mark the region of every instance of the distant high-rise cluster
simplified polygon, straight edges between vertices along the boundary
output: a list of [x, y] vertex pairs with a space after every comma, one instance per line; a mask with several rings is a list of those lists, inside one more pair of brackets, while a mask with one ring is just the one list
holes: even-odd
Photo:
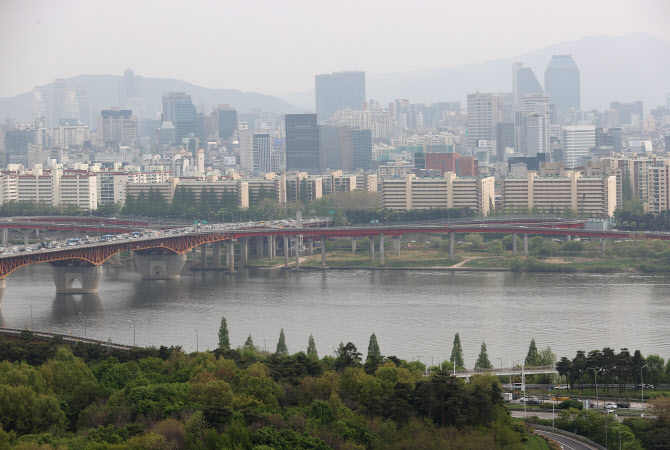
[[580, 98], [580, 72], [575, 61], [571, 55], [554, 55], [549, 63], [545, 72], [545, 91], [549, 96], [551, 103], [555, 104], [558, 111], [575, 110], [579, 110], [581, 105]]
[[365, 81], [365, 72], [357, 71], [348, 71], [329, 74], [315, 75], [316, 112], [319, 121], [324, 121], [329, 119], [338, 111], [346, 109], [358, 110], [362, 109], [366, 100]]

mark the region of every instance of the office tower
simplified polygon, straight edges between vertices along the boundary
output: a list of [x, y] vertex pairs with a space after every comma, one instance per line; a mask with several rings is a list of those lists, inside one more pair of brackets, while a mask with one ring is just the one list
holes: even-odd
[[549, 95], [550, 102], [556, 105], [559, 111], [566, 111], [571, 109], [580, 110], [580, 72], [573, 58], [569, 55], [554, 55], [549, 63], [545, 72], [545, 93]]
[[27, 157], [30, 146], [36, 143], [37, 134], [35, 130], [29, 129], [27, 130], [10, 130], [5, 133], [4, 141], [6, 157], [6, 164], [22, 164], [27, 167]]
[[245, 130], [239, 132], [239, 141], [240, 163], [241, 167], [246, 170], [253, 173], [266, 173], [271, 171], [271, 142], [269, 133], [254, 132], [249, 130]]
[[468, 146], [472, 148], [479, 147], [478, 141], [483, 140], [490, 141], [495, 136], [496, 124], [503, 121], [503, 102], [500, 96], [492, 94], [482, 93], [476, 93], [467, 95], [467, 112]]
[[163, 94], [162, 101], [163, 104], [162, 121], [171, 121], [175, 128], [176, 142], [181, 143], [183, 138], [187, 137], [196, 131], [196, 109], [191, 100], [191, 96], [183, 92], [170, 92]]
[[338, 111], [348, 108], [355, 110], [362, 110], [365, 102], [365, 72], [353, 71], [346, 71], [329, 74], [315, 75], [316, 108], [317, 116], [319, 121], [329, 120], [331, 116]]
[[217, 115], [218, 129], [218, 136], [221, 141], [230, 141], [238, 125], [238, 121], [237, 110], [228, 108], [226, 104], [225, 106], [219, 106]]
[[526, 116], [522, 123], [521, 128], [519, 132], [525, 135], [521, 139], [524, 143], [524, 153], [530, 157], [535, 157], [539, 153], [549, 153], [550, 135], [550, 119], [549, 96], [545, 94], [532, 94], [528, 95], [524, 95], [521, 102], [522, 113]]
[[523, 64], [519, 62], [515, 62], [513, 65], [513, 97], [515, 109], [520, 109], [522, 101], [524, 95], [537, 94], [543, 94], [544, 92], [534, 73], [530, 67], [523, 67]]
[[132, 110], [123, 110], [119, 108], [113, 108], [108, 110], [102, 110], [101, 114], [98, 118], [98, 138], [102, 140], [107, 146], [127, 145], [133, 147], [137, 146], [137, 119], [132, 114]]
[[643, 101], [637, 101], [629, 103], [610, 102], [610, 110], [617, 110], [619, 114], [619, 124], [624, 125], [632, 125], [637, 124], [637, 122], [643, 119]]
[[123, 90], [124, 96], [124, 100], [123, 105], [127, 106], [129, 100], [133, 98], [139, 97], [139, 82], [138, 78], [136, 78], [132, 69], [129, 68], [124, 71]]
[[343, 168], [343, 155], [342, 140], [340, 139], [342, 128], [351, 131], [349, 127], [338, 127], [322, 125], [319, 125], [319, 144], [320, 166], [320, 171], [333, 170], [339, 170]]
[[287, 114], [285, 117], [286, 141], [286, 166], [287, 170], [298, 170], [307, 171], [313, 173], [318, 171], [319, 167], [319, 133], [316, 114]]
[[505, 148], [515, 148], [515, 124], [511, 122], [501, 122], [496, 125], [496, 155], [497, 161], [505, 161]]
[[47, 90], [43, 87], [35, 87], [32, 92], [32, 97], [31, 101], [32, 105], [32, 111], [33, 117], [37, 118], [46, 117], [47, 115]]
[[354, 129], [351, 133], [353, 163], [353, 170], [361, 169], [367, 171], [371, 169], [372, 151], [372, 130], [366, 129]]
[[669, 134], [664, 137], [665, 146], [665, 152], [670, 151], [670, 134]]
[[563, 158], [566, 168], [573, 168], [582, 164], [589, 154], [589, 150], [595, 146], [595, 126], [567, 126], [563, 128], [562, 140], [563, 150]]

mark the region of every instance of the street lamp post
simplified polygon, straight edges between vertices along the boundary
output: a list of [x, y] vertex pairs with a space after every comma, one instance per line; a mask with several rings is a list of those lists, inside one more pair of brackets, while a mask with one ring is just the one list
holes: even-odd
[[33, 309], [32, 305], [26, 305], [26, 308], [30, 308], [30, 313], [31, 317], [30, 322], [30, 328], [32, 331], [33, 327]]
[[646, 366], [647, 368], [647, 363], [640, 368], [641, 380], [642, 398], [643, 410], [644, 408], [644, 389], [643, 374], [643, 370]]
[[596, 401], [596, 408], [598, 408], [599, 401], [598, 399], [597, 380], [597, 372], [600, 371], [596, 368], [589, 368], [586, 370], [593, 370], [594, 372], [595, 387]]
[[198, 334], [198, 330], [196, 329], [191, 329], [191, 331], [194, 331], [196, 335], [196, 352], [199, 352], [199, 345]]
[[502, 374], [503, 368], [502, 370], [503, 364], [502, 357], [501, 359], [500, 357], [496, 359], [500, 360], [501, 373], [500, 376], [502, 379]]

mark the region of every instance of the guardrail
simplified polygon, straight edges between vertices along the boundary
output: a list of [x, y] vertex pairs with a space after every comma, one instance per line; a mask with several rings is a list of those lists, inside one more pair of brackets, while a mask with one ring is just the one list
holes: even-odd
[[532, 424], [532, 427], [536, 429], [562, 435], [576, 439], [594, 447], [600, 450], [607, 450], [605, 447], [583, 436], [560, 429], [552, 427], [540, 425]]

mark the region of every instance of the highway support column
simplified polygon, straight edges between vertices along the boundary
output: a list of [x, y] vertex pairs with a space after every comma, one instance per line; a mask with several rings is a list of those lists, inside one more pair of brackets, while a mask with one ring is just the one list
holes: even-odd
[[201, 256], [201, 264], [203, 268], [206, 268], [207, 266], [207, 244], [202, 244], [201, 246], [200, 244]]
[[354, 238], [352, 238], [352, 253], [356, 253], [356, 239]]
[[284, 234], [283, 238], [283, 242], [284, 262], [284, 268], [288, 269], [289, 267], [289, 236]]
[[311, 238], [308, 242], [308, 250], [309, 256], [313, 256], [313, 243], [314, 243], [312, 239]]
[[375, 243], [375, 239], [374, 235], [369, 237], [370, 241], [370, 255], [371, 263], [374, 263], [375, 259], [375, 246], [374, 248]]
[[395, 256], [400, 256], [400, 243], [401, 237], [399, 236], [394, 236], [392, 239], [394, 254], [395, 252]]
[[512, 236], [512, 242], [513, 256], [517, 257], [517, 233], [513, 233]]
[[524, 257], [528, 257], [528, 234], [526, 233], [524, 233], [523, 243], [524, 253]]
[[321, 248], [321, 266], [322, 270], [326, 270], [326, 239], [325, 235], [322, 235], [320, 244]]
[[228, 268], [228, 272], [232, 274], [236, 273], [235, 266], [235, 245], [236, 239], [232, 239], [228, 241], [227, 242], [227, 246]]
[[23, 234], [24, 240], [24, 248], [25, 250], [28, 246], [29, 242], [29, 234], [31, 230], [24, 230]]
[[455, 245], [455, 233], [450, 231], [449, 236], [449, 254], [450, 260], [454, 261]]
[[7, 248], [8, 245], [9, 229], [5, 228], [3, 229], [2, 238], [2, 244], [4, 248]]
[[192, 262], [191, 266], [195, 268], [198, 264], [197, 247], [198, 246], [194, 247], [193, 247], [191, 251], [192, 255]]
[[383, 267], [384, 265], [384, 257], [385, 255], [384, 250], [385, 252], [384, 245], [384, 234], [380, 234], [379, 237], [379, 250], [380, 262], [380, 266]]
[[294, 250], [296, 262], [296, 266], [295, 269], [296, 271], [300, 271], [300, 241], [298, 234], [297, 236], [294, 236]]
[[220, 260], [221, 250], [221, 241], [218, 241], [213, 243], [213, 267], [216, 268], [220, 268], [221, 266]]
[[241, 264], [243, 265], [247, 263], [248, 261], [248, 247], [249, 238], [247, 237], [243, 237], [245, 238], [240, 238], [240, 256]]
[[255, 238], [256, 248], [256, 255], [257, 259], [261, 259], [263, 257], [264, 253], [264, 238], [263, 236], [259, 236]]

